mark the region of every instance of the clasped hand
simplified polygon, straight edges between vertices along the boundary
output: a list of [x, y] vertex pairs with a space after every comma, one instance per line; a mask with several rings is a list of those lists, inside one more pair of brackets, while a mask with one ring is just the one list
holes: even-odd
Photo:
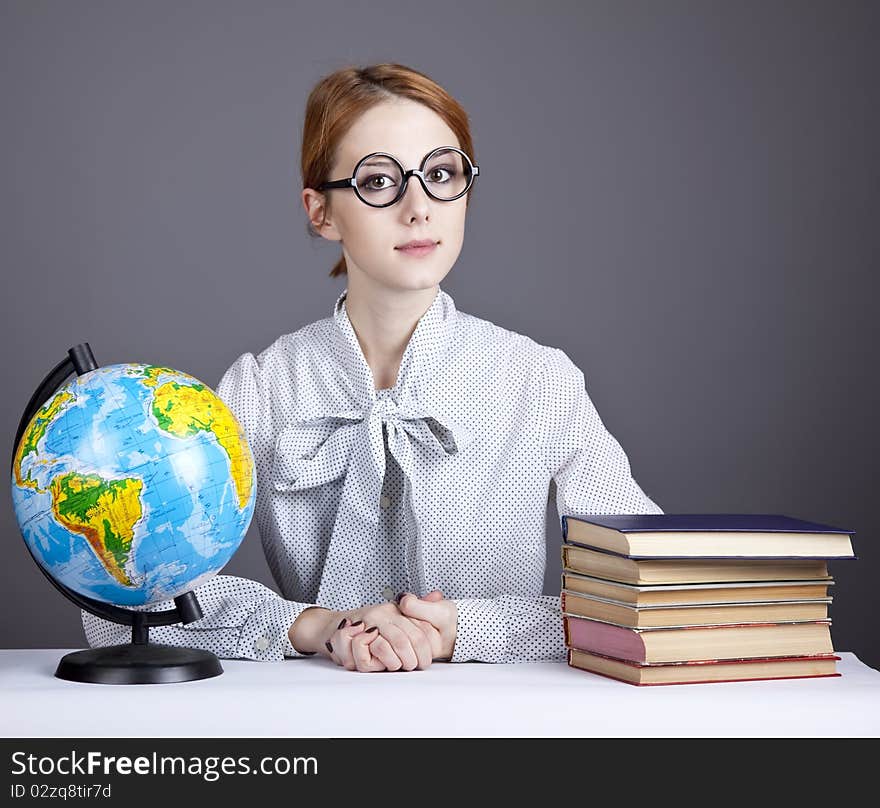
[[457, 608], [454, 601], [445, 599], [438, 589], [421, 598], [408, 592], [401, 597], [399, 605], [393, 602], [364, 606], [351, 610], [333, 612], [324, 629], [324, 653], [337, 664], [351, 671], [369, 672], [426, 669], [435, 659], [447, 659], [452, 656], [456, 634]]

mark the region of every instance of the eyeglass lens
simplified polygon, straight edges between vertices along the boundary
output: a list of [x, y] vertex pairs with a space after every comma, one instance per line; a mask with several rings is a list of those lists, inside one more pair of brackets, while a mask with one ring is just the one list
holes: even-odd
[[[423, 168], [426, 186], [432, 194], [441, 199], [450, 199], [462, 193], [469, 183], [471, 176], [471, 165], [458, 152], [451, 150], [442, 150], [433, 154]], [[403, 179], [400, 168], [393, 160], [381, 155], [375, 155], [360, 165], [355, 177], [359, 194], [370, 204], [379, 205], [391, 203], [400, 192]]]

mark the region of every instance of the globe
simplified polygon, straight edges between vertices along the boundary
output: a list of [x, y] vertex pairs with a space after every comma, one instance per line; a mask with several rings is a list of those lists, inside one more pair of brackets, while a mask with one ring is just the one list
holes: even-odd
[[56, 391], [34, 414], [22, 433], [12, 460], [12, 493], [17, 520], [30, 553], [48, 575], [79, 595], [119, 607], [145, 607], [191, 591], [222, 569], [240, 545], [253, 515], [256, 491], [254, 460], [244, 433], [233, 413], [209, 387], [184, 372], [161, 366], [131, 363], [102, 366], [77, 376]]

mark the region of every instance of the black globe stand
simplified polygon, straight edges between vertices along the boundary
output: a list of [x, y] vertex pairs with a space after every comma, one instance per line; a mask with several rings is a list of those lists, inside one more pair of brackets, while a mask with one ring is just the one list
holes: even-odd
[[[199, 649], [149, 643], [149, 627], [180, 623], [187, 624], [202, 618], [203, 614], [193, 591], [174, 597], [175, 608], [161, 612], [141, 612], [111, 605], [80, 595], [52, 577], [36, 558], [25, 541], [37, 566], [57, 590], [78, 606], [96, 616], [119, 624], [132, 626], [132, 643], [83, 650], [69, 653], [60, 660], [54, 676], [70, 681], [105, 684], [152, 684], [191, 681], [219, 676], [224, 670], [215, 654]], [[99, 368], [88, 343], [82, 343], [68, 350], [68, 356], [48, 374], [32, 396], [21, 419], [13, 446], [13, 462], [24, 431], [36, 413], [72, 372], [81, 375]]]
[[[132, 643], [76, 651], [63, 656], [54, 675], [65, 680], [106, 684], [151, 684], [190, 681], [218, 676], [224, 671], [214, 653], [198, 649], [149, 643], [149, 626], [181, 622], [187, 623], [200, 618], [202, 613], [194, 594], [189, 591], [175, 599], [176, 609], [157, 613], [135, 612], [123, 609], [118, 610], [131, 615]], [[180, 613], [191, 613], [196, 615], [184, 620]], [[162, 623], [154, 622], [156, 618], [163, 618]], [[174, 620], [165, 620], [169, 616], [174, 616]], [[117, 609], [101, 604], [104, 608]]]

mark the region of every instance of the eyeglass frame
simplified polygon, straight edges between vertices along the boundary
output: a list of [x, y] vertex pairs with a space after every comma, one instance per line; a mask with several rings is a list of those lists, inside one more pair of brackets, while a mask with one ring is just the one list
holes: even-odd
[[[466, 153], [457, 147], [442, 146], [436, 148], [427, 154], [422, 160], [419, 168], [406, 171], [400, 161], [391, 154], [383, 152], [373, 152], [360, 159], [356, 165], [352, 177], [322, 183], [317, 190], [342, 189], [351, 187], [359, 199], [366, 205], [376, 208], [384, 208], [395, 204], [401, 200], [408, 190], [410, 176], [416, 176], [429, 197], [437, 201], [446, 202], [454, 201], [465, 195], [473, 185], [475, 177], [479, 175], [479, 166], [474, 164]], [[463, 157], [471, 168], [470, 178], [465, 189], [455, 196], [448, 198], [437, 197], [427, 187], [424, 176], [424, 168], [430, 158], [435, 154], [442, 151], [455, 151]], [[399, 167], [402, 178], [400, 189], [396, 197], [392, 201], [382, 204], [375, 204], [366, 200], [359, 191], [356, 180], [358, 171], [362, 164], [369, 159], [379, 156], [388, 157]]]

